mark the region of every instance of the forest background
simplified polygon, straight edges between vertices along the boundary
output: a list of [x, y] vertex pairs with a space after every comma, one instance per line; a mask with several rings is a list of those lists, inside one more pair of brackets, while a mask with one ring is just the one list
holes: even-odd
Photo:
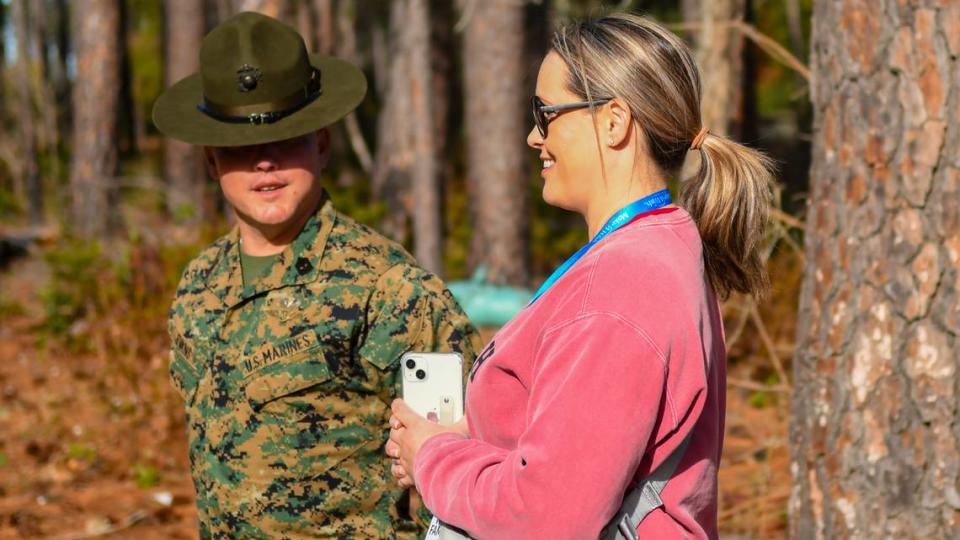
[[[241, 10], [258, 10], [285, 20], [304, 35], [308, 49], [347, 58], [363, 68], [371, 84], [367, 98], [356, 112], [333, 128], [335, 157], [323, 180], [339, 209], [404, 244], [423, 264], [449, 281], [469, 279], [481, 267], [489, 284], [533, 289], [587, 238], [580, 217], [543, 204], [537, 155], [525, 145], [536, 73], [553, 30], [566, 21], [615, 9], [650, 14], [688, 39], [702, 67], [704, 125], [766, 152], [777, 162], [778, 184], [771, 230], [764, 247], [773, 284], [771, 295], [761, 302], [735, 295], [723, 301], [729, 358], [729, 398], [718, 517], [725, 538], [771, 538], [793, 533], [851, 530], [870, 514], [810, 471], [812, 493], [797, 487], [797, 464], [790, 461], [790, 440], [802, 456], [803, 431], [789, 438], [790, 418], [817, 400], [791, 401], [796, 342], [819, 314], [815, 286], [804, 289], [816, 299], [798, 311], [804, 271], [822, 281], [810, 259], [833, 252], [806, 242], [815, 118], [811, 90], [813, 0], [394, 0], [0, 0], [0, 489], [0, 538], [195, 537], [193, 490], [188, 475], [181, 402], [167, 379], [166, 312], [185, 263], [232, 224], [216, 184], [207, 179], [196, 149], [162, 137], [150, 121], [151, 106], [164, 87], [196, 70], [200, 38], [221, 20]], [[872, 63], [871, 43], [897, 31], [891, 17], [913, 29], [925, 24], [920, 4], [929, 5], [936, 28], [960, 29], [960, 6], [949, 0], [871, 2], [864, 0], [817, 0], [825, 35], [840, 26], [841, 61], [833, 67], [830, 48], [819, 55], [821, 69], [849, 70], [850, 60]], [[949, 36], [922, 50], [923, 33], [913, 33], [912, 60], [945, 57], [950, 103], [957, 103], [957, 40]], [[946, 530], [958, 523], [952, 509], [934, 505]], [[838, 438], [833, 433], [809, 461], [817, 462]], [[956, 352], [956, 333], [947, 333], [941, 348]], [[956, 478], [955, 458], [945, 466], [947, 485]], [[900, 222], [888, 234], [901, 236], [911, 223]], [[849, 325], [847, 342], [861, 330]], [[796, 505], [787, 508], [793, 488]]]

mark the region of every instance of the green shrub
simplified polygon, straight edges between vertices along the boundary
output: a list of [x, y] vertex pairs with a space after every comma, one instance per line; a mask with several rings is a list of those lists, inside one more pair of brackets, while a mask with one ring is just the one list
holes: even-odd
[[133, 468], [133, 474], [135, 482], [140, 489], [149, 489], [158, 485], [161, 479], [161, 476], [159, 472], [154, 466], [137, 463]]

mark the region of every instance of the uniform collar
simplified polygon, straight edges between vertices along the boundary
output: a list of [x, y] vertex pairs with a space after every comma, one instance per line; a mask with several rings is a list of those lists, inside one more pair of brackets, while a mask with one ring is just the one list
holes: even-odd
[[278, 255], [270, 274], [251, 285], [244, 286], [240, 261], [240, 243], [239, 228], [235, 227], [227, 236], [217, 258], [207, 278], [207, 288], [220, 297], [225, 305], [230, 308], [259, 293], [288, 286], [311, 282], [316, 279], [327, 239], [336, 221], [336, 212], [330, 199], [324, 191], [319, 208], [308, 220], [295, 240]]

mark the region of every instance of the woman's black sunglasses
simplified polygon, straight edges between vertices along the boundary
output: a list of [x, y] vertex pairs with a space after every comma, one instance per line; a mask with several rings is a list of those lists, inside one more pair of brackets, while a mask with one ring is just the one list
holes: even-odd
[[545, 105], [543, 101], [535, 95], [531, 99], [532, 111], [535, 123], [543, 139], [547, 137], [549, 123], [561, 112], [589, 107], [604, 104], [612, 100], [609, 98], [605, 98], [564, 104], [552, 105]]

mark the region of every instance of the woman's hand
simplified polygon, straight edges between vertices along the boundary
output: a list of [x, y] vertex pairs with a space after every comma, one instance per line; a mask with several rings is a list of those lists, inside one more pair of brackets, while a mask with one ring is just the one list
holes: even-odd
[[394, 458], [394, 463], [391, 469], [393, 475], [402, 487], [410, 487], [415, 485], [415, 479], [413, 474], [416, 455], [425, 441], [435, 435], [448, 432], [452, 432], [467, 436], [468, 432], [467, 422], [465, 417], [456, 424], [449, 426], [439, 426], [434, 419], [429, 420], [421, 416], [407, 406], [402, 399], [395, 399], [392, 404], [392, 415], [389, 422], [391, 427], [390, 438], [386, 446], [385, 451], [388, 456]]

